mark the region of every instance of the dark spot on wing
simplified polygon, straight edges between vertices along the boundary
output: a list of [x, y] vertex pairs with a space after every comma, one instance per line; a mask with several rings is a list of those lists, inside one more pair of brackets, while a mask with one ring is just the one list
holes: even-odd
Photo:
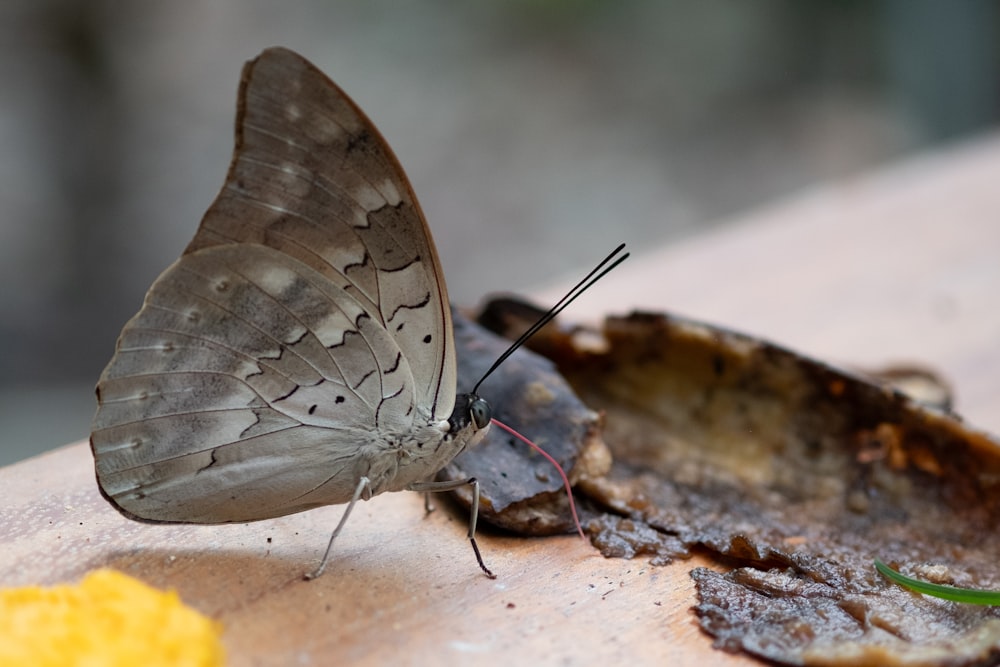
[[345, 150], [348, 155], [356, 151], [367, 153], [372, 153], [372, 136], [367, 130], [363, 130], [349, 138]]

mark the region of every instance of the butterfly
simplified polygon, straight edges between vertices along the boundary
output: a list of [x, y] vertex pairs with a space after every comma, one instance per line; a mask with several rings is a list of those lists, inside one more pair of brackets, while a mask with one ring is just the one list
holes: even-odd
[[[90, 440], [101, 494], [126, 517], [147, 522], [214, 524], [268, 519], [332, 504], [351, 503], [334, 534], [338, 533], [355, 501], [393, 490], [438, 491], [477, 481], [433, 482], [434, 474], [488, 431], [492, 414], [488, 403], [474, 394], [456, 395], [456, 365], [450, 308], [442, 269], [423, 214], [398, 161], [376, 128], [345, 93], [308, 61], [290, 50], [272, 47], [245, 65], [239, 87], [235, 148], [226, 181], [183, 254], [151, 285], [140, 311], [124, 327], [96, 389], [98, 405]], [[476, 547], [474, 511], [469, 535], [482, 569], [491, 576]], [[323, 572], [329, 550], [313, 576]]]
[[[491, 578], [475, 540], [479, 495], [477, 479], [434, 481], [435, 473], [485, 436], [493, 420], [491, 407], [476, 391], [458, 394], [452, 318], [442, 269], [425, 219], [400, 164], [374, 125], [338, 86], [296, 52], [272, 47], [244, 66], [238, 97], [235, 148], [226, 181], [183, 254], [150, 286], [141, 309], [124, 327], [96, 389], [98, 404], [90, 440], [100, 493], [126, 517], [144, 522], [214, 524], [264, 520], [332, 504], [348, 503], [318, 567], [307, 578], [323, 573], [335, 540], [357, 502], [390, 491], [438, 492], [469, 485], [473, 490], [468, 535], [480, 568]], [[480, 382], [531, 335], [622, 260], [621, 245], [496, 361]], [[570, 505], [579, 533], [583, 534], [569, 492]]]

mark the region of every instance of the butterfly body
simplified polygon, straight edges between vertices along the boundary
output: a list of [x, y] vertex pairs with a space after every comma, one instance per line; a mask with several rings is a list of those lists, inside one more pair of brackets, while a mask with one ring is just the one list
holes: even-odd
[[442, 272], [426, 223], [402, 169], [373, 125], [339, 88], [300, 56], [283, 49], [269, 49], [245, 67], [239, 95], [236, 146], [226, 182], [183, 255], [150, 288], [141, 310], [123, 328], [113, 357], [101, 377], [91, 442], [101, 493], [128, 517], [153, 522], [220, 523], [268, 519], [325, 505], [351, 502], [384, 492], [423, 487], [450, 460], [485, 434], [488, 423], [469, 411], [476, 397], [456, 397], [455, 358], [450, 311]]

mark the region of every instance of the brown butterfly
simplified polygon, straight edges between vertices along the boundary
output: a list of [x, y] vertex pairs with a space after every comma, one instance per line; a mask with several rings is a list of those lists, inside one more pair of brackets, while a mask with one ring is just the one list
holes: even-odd
[[[98, 405], [90, 441], [102, 494], [127, 517], [145, 521], [213, 524], [267, 519], [330, 504], [350, 503], [337, 533], [355, 502], [390, 490], [439, 491], [475, 481], [432, 482], [435, 473], [486, 433], [492, 416], [488, 403], [474, 394], [456, 396], [456, 363], [447, 289], [429, 229], [405, 174], [380, 133], [346, 94], [309, 62], [287, 49], [272, 48], [244, 66], [238, 101], [235, 150], [224, 186], [182, 256], [153, 283], [139, 312], [123, 328], [114, 355], [97, 384]], [[475, 511], [469, 535], [475, 548]], [[313, 575], [322, 573], [329, 551]]]
[[[435, 473], [488, 432], [492, 417], [490, 405], [474, 392], [456, 396], [456, 361], [450, 308], [441, 266], [427, 225], [405, 174], [380, 133], [346, 94], [309, 62], [287, 49], [272, 48], [244, 66], [238, 100], [235, 149], [225, 183], [184, 254], [151, 285], [141, 310], [123, 327], [115, 353], [97, 384], [98, 408], [90, 438], [101, 493], [126, 517], [147, 522], [216, 524], [267, 519], [332, 504], [349, 503], [312, 578], [323, 572], [335, 539], [357, 501], [388, 491], [445, 491], [469, 484], [474, 490], [468, 535], [481, 568], [490, 578], [475, 539], [480, 484], [474, 479], [434, 482]], [[629, 256], [621, 256], [598, 274], [622, 249], [621, 245], [531, 330], [543, 325], [590, 285]], [[487, 375], [522, 343], [521, 339], [496, 362]]]

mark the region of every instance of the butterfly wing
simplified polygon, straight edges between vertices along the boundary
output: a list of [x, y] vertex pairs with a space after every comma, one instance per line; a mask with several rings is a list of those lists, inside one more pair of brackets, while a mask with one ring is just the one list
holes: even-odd
[[285, 49], [270, 49], [245, 67], [240, 89], [235, 152], [225, 184], [184, 254], [152, 286], [139, 313], [123, 329], [114, 356], [98, 382], [98, 410], [91, 439], [101, 491], [125, 514], [145, 520], [211, 523], [262, 519], [347, 500], [389, 433], [406, 433], [449, 417], [455, 401], [455, 366], [450, 315], [441, 269], [424, 219], [402, 169], [376, 129], [340, 89], [304, 59]]
[[454, 347], [446, 287], [432, 238], [407, 177], [381, 134], [349, 97], [313, 65], [289, 50], [274, 47], [244, 68], [238, 103], [236, 147], [225, 186], [206, 215], [186, 254], [215, 244], [252, 243], [273, 247], [313, 268], [359, 300], [392, 334], [405, 358], [415, 363], [416, 395], [439, 418], [447, 418], [453, 409], [455, 378]]

